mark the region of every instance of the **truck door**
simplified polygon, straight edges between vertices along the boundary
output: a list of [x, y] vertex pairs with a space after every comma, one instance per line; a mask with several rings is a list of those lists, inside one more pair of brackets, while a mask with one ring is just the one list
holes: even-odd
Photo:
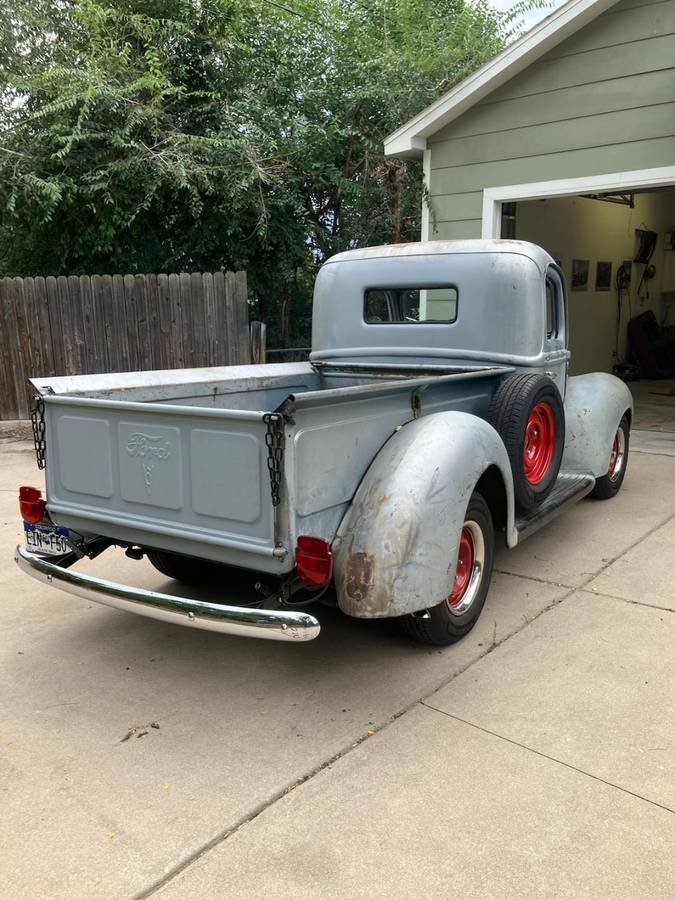
[[550, 265], [547, 270], [545, 280], [546, 332], [544, 344], [546, 374], [550, 376], [558, 386], [561, 394], [564, 398], [570, 353], [568, 349], [567, 296], [564, 278], [558, 266]]

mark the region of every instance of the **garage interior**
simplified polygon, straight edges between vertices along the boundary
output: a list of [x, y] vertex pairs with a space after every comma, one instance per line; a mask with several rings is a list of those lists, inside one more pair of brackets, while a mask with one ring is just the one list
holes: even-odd
[[662, 452], [675, 453], [675, 185], [665, 188], [588, 196], [556, 197], [502, 204], [502, 237], [513, 237], [541, 244], [562, 267], [569, 287], [571, 374], [598, 371], [613, 372], [628, 381], [636, 402], [636, 440]]

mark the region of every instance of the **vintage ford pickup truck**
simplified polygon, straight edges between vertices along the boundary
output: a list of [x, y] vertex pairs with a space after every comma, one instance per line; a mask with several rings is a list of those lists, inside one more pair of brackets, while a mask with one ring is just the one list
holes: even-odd
[[[490, 584], [496, 533], [512, 548], [570, 504], [589, 494], [607, 500], [619, 492], [626, 470], [632, 409], [631, 394], [623, 383], [605, 372], [569, 377], [567, 292], [561, 271], [545, 250], [525, 242], [468, 240], [375, 247], [337, 254], [321, 268], [314, 291], [312, 352], [308, 363], [32, 379], [37, 394], [32, 419], [39, 467], [46, 467], [46, 494], [28, 485], [19, 490], [27, 544], [15, 551], [18, 566], [43, 583], [116, 608], [193, 627], [278, 640], [306, 641], [318, 636], [317, 606], [336, 602], [347, 616], [396, 617], [415, 640], [444, 646], [467, 634], [480, 615]], [[166, 577], [196, 582], [209, 570], [222, 587], [222, 604], [139, 589], [70, 569], [83, 556], [93, 557], [114, 544], [133, 558], [146, 557]], [[251, 573], [250, 604], [232, 604], [231, 582], [238, 569]]]

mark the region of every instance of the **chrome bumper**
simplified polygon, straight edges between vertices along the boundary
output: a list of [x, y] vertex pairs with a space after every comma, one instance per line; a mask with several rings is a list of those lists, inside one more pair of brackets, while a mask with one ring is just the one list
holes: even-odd
[[19, 568], [40, 582], [91, 601], [151, 618], [200, 629], [241, 636], [284, 641], [308, 641], [317, 637], [320, 631], [319, 621], [305, 612], [268, 610], [221, 605], [132, 587], [62, 568], [18, 546], [14, 557]]

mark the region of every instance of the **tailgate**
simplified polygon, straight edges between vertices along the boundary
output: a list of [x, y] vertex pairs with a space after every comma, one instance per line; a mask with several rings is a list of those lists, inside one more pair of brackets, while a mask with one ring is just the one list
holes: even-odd
[[279, 550], [275, 550], [275, 525], [267, 465], [266, 430], [262, 412], [200, 408], [153, 403], [141, 403], [45, 395], [48, 507], [55, 521], [74, 529], [252, 568], [275, 572], [280, 569]]

